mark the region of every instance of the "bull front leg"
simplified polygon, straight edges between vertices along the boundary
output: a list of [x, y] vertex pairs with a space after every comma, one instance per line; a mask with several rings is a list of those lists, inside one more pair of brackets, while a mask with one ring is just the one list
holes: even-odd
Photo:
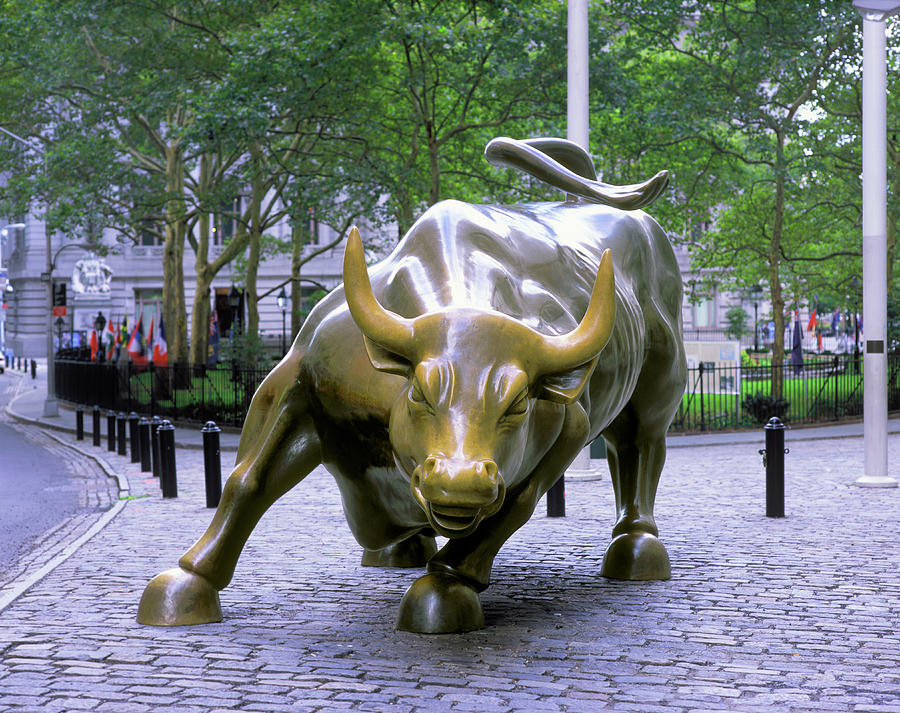
[[588, 431], [588, 421], [582, 406], [576, 403], [564, 407], [565, 415], [558, 438], [527, 478], [521, 487], [510, 493], [500, 510], [493, 516], [483, 521], [471, 535], [451, 540], [428, 562], [428, 573], [414, 582], [401, 601], [396, 627], [400, 630], [418, 633], [460, 633], [484, 628], [484, 617], [478, 594], [489, 586], [493, 562], [500, 549], [513, 533], [528, 521], [542, 495], [556, 482], [584, 445]]
[[137, 619], [139, 623], [160, 626], [172, 626], [208, 623], [222, 620], [218, 591], [229, 584], [244, 544], [264, 512], [280, 497], [300, 481], [322, 461], [317, 435], [305, 406], [304, 388], [296, 383], [299, 356], [287, 358], [269, 374], [254, 396], [243, 430], [235, 467], [227, 480], [220, 503], [206, 532], [179, 561], [179, 566], [157, 575], [146, 587], [139, 605]]

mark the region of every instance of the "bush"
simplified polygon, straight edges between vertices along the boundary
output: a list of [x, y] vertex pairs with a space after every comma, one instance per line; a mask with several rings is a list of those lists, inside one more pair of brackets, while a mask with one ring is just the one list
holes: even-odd
[[752, 394], [743, 399], [743, 407], [754, 421], [760, 425], [764, 425], [773, 417], [777, 417], [785, 422], [789, 409], [789, 402], [783, 398], [777, 398], [771, 395], [765, 394]]

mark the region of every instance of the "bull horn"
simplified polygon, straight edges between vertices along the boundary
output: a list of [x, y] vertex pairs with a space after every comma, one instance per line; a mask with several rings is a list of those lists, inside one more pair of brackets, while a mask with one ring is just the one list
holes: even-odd
[[349, 232], [343, 263], [343, 279], [346, 299], [352, 317], [363, 334], [378, 345], [402, 356], [407, 354], [413, 334], [412, 322], [382, 307], [373, 293], [366, 266], [363, 246], [358, 229], [354, 225]]
[[602, 256], [595, 280], [587, 311], [578, 326], [572, 331], [563, 335], [542, 337], [544, 342], [542, 363], [544, 373], [553, 373], [573, 368], [589, 361], [598, 355], [605, 346], [611, 335], [615, 319], [616, 305], [613, 260], [610, 250], [606, 249]]

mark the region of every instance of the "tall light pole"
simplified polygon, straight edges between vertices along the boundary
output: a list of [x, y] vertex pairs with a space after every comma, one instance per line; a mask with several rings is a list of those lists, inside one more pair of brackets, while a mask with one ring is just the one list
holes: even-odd
[[864, 357], [864, 474], [856, 481], [857, 485], [867, 487], [897, 487], [898, 481], [888, 475], [887, 448], [887, 368], [886, 347], [887, 303], [886, 136], [886, 37], [885, 20], [900, 12], [900, 0], [854, 0], [853, 5], [863, 17], [863, 94], [862, 98], [863, 214], [863, 311], [866, 335]]
[[[46, 272], [42, 273], [41, 278], [47, 285], [47, 320], [46, 339], [47, 361], [47, 393], [43, 408], [43, 417], [53, 417], [59, 415], [58, 405], [55, 394], [55, 373], [53, 343], [53, 295], [52, 272], [52, 235], [46, 215], [44, 220], [45, 228]], [[43, 156], [43, 148], [1, 127], [0, 132], [30, 149], [35, 150]]]

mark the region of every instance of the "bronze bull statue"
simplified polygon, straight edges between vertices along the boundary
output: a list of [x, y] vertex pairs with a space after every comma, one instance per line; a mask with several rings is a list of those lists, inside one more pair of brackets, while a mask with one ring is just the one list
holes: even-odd
[[[653, 517], [654, 498], [664, 461], [666, 431], [684, 391], [686, 372], [681, 333], [682, 282], [672, 248], [657, 222], [637, 209], [656, 199], [668, 181], [664, 171], [644, 184], [616, 187], [599, 183], [587, 154], [567, 141], [494, 139], [485, 151], [489, 161], [524, 171], [569, 193], [566, 202], [502, 206], [443, 201], [429, 208], [387, 258], [367, 271], [358, 231], [351, 230], [344, 257], [344, 285], [324, 298], [309, 316], [286, 357], [268, 375], [253, 398], [242, 433], [235, 466], [208, 530], [178, 563], [149, 582], [139, 606], [138, 622], [156, 625], [194, 624], [222, 620], [218, 591], [228, 585], [245, 542], [265, 510], [321, 463], [337, 480], [349, 529], [364, 549], [362, 565], [395, 567], [428, 566], [401, 599], [397, 628], [422, 633], [463, 632], [484, 626], [478, 593], [488, 587], [493, 560], [506, 540], [530, 518], [539, 500], [584, 447], [601, 434], [605, 437], [618, 514], [600, 574], [616, 579], [668, 579], [671, 569]], [[436, 552], [435, 534], [448, 539]]]

